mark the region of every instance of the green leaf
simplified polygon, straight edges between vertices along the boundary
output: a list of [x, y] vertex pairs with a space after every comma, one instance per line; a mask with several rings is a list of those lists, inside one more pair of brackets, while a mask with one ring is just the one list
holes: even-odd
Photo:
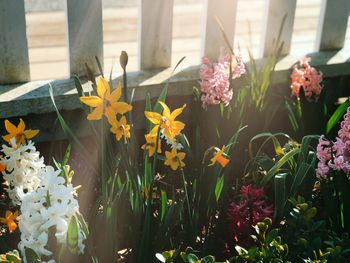
[[288, 101], [286, 99], [285, 103], [285, 107], [287, 110], [289, 119], [293, 129], [296, 132], [297, 131], [299, 127], [296, 116], [295, 115], [295, 114], [292, 109]]
[[224, 114], [224, 104], [222, 103], [220, 103], [220, 112], [222, 118]]
[[167, 195], [165, 191], [163, 189], [161, 192], [161, 220], [162, 222], [166, 211], [167, 203]]
[[275, 193], [275, 217], [278, 221], [283, 215], [284, 209], [287, 199], [287, 192], [286, 185], [287, 173], [282, 173], [284, 174], [279, 174], [275, 175], [274, 181]]
[[[150, 98], [150, 94], [148, 93], [147, 92], [145, 103], [145, 111], [152, 111]], [[152, 127], [152, 123], [147, 119], [146, 120], [146, 125], [147, 133], [149, 133]]]
[[76, 216], [80, 225], [81, 228], [85, 236], [86, 239], [88, 237], [90, 233], [88, 227], [88, 226], [83, 216], [83, 215], [78, 212], [77, 214], [76, 212]]
[[54, 107], [59, 121], [63, 131], [70, 141], [75, 143], [79, 148], [84, 150], [85, 152], [87, 151], [83, 145], [80, 142], [73, 132], [69, 127], [65, 121], [63, 117], [60, 113], [55, 102], [54, 96], [53, 93], [53, 88], [51, 84], [49, 84], [49, 91], [51, 99], [52, 102]]
[[63, 166], [67, 165], [68, 162], [71, 154], [71, 144], [68, 144], [67, 148], [64, 155], [62, 165]]
[[78, 233], [79, 229], [78, 227], [78, 223], [75, 216], [72, 216], [68, 226], [67, 236], [67, 240], [68, 248], [69, 249], [71, 253], [76, 254], [78, 253]]
[[206, 257], [202, 258], [200, 262], [203, 263], [215, 263], [215, 257], [210, 255], [207, 255], [209, 256], [204, 256]]
[[40, 263], [41, 261], [41, 259], [39, 255], [33, 250], [31, 248], [25, 247], [25, 254], [27, 261], [27, 262], [34, 263]]
[[216, 201], [218, 202], [219, 199], [224, 185], [224, 176], [222, 176], [218, 178], [216, 184], [215, 189], [215, 193]]
[[290, 151], [286, 154], [279, 160], [274, 165], [267, 173], [263, 178], [260, 183], [260, 186], [264, 186], [273, 178], [283, 165], [293, 159], [294, 156], [300, 152], [300, 149], [297, 148]]
[[348, 100], [340, 105], [333, 114], [330, 118], [328, 122], [327, 121], [326, 130], [327, 135], [338, 122], [342, 117], [345, 112], [346, 112], [348, 107], [350, 107], [350, 101], [348, 98]]
[[191, 254], [191, 253], [187, 255], [187, 259], [188, 263], [198, 263], [200, 262], [197, 256], [193, 254]]
[[84, 96], [84, 93], [83, 88], [81, 84], [80, 80], [78, 76], [74, 75], [73, 78], [75, 85], [75, 86], [77, 90], [78, 96], [80, 97]]

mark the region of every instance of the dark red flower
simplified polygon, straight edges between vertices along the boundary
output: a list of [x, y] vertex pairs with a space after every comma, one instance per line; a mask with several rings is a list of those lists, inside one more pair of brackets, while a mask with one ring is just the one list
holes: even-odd
[[241, 201], [239, 202], [232, 202], [228, 211], [228, 216], [229, 230], [231, 235], [235, 242], [244, 247], [249, 247], [253, 244], [253, 240], [251, 236], [254, 232], [253, 225], [267, 217], [271, 217], [273, 213], [273, 206], [267, 203], [264, 188], [256, 188], [250, 185], [246, 186], [242, 186], [240, 191]]

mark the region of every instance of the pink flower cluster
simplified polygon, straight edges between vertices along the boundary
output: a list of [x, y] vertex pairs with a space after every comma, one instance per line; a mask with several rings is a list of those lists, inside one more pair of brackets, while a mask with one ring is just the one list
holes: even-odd
[[232, 98], [233, 94], [232, 88], [230, 86], [230, 74], [233, 80], [234, 79], [238, 78], [246, 72], [244, 64], [240, 56], [233, 56], [229, 54], [222, 48], [220, 51], [220, 55], [217, 63], [212, 62], [209, 58], [205, 57], [202, 58], [202, 63], [200, 67], [200, 83], [202, 95], [201, 98], [203, 104], [203, 108], [207, 109], [208, 105], [212, 105], [222, 103], [226, 106], [228, 105]]
[[247, 247], [251, 246], [253, 244], [253, 240], [251, 236], [254, 232], [253, 225], [267, 217], [271, 217], [273, 214], [273, 207], [266, 202], [265, 193], [264, 188], [256, 188], [250, 185], [242, 186], [240, 191], [240, 195], [243, 199], [239, 202], [232, 202], [228, 211], [228, 218], [229, 230], [235, 242], [242, 246]]
[[318, 146], [317, 147], [317, 156], [319, 161], [318, 166], [316, 170], [316, 176], [320, 179], [329, 179], [329, 173], [331, 169], [337, 171], [343, 171], [349, 178], [350, 170], [350, 108], [348, 108], [347, 112], [344, 117], [344, 119], [341, 123], [341, 127], [336, 138], [335, 142], [330, 141], [326, 140], [323, 135], [320, 137]]
[[320, 84], [323, 78], [322, 72], [318, 72], [315, 68], [310, 66], [309, 63], [312, 59], [308, 57], [304, 57], [299, 60], [300, 68], [296, 65], [294, 65], [293, 70], [291, 74], [291, 87], [292, 95], [300, 99], [300, 92], [302, 88], [306, 99], [310, 102], [317, 101], [318, 97], [321, 92], [321, 86]]

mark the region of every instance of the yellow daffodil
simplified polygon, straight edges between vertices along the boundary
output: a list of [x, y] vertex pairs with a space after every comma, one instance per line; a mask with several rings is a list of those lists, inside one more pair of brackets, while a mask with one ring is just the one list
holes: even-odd
[[100, 120], [104, 114], [110, 123], [111, 125], [115, 118], [118, 113], [122, 115], [132, 110], [132, 106], [125, 102], [119, 102], [122, 92], [122, 86], [120, 81], [117, 88], [111, 92], [109, 83], [102, 77], [99, 77], [97, 87], [97, 96], [84, 96], [80, 98], [83, 103], [91, 107], [95, 108], [87, 117], [88, 120]]
[[213, 165], [217, 162], [223, 167], [224, 167], [229, 163], [229, 159], [225, 157], [226, 154], [224, 153], [225, 147], [224, 145], [221, 150], [219, 148], [215, 148], [216, 150], [216, 152], [213, 158], [211, 158], [211, 163], [207, 166], [211, 166]]
[[0, 157], [0, 172], [1, 172], [5, 171], [6, 167], [6, 165], [2, 163], [1, 164], [1, 160], [3, 156], [1, 154]]
[[4, 224], [7, 224], [7, 226], [10, 232], [12, 232], [16, 230], [17, 228], [17, 223], [16, 225], [15, 220], [17, 220], [18, 215], [18, 211], [17, 211], [14, 213], [10, 212], [12, 211], [7, 210], [5, 216], [6, 217], [0, 217], [0, 222]]
[[20, 121], [17, 127], [9, 121], [5, 119], [5, 127], [6, 129], [9, 134], [1, 137], [10, 144], [11, 144], [11, 139], [15, 137], [16, 143], [17, 145], [24, 144], [25, 144], [26, 140], [26, 139], [30, 139], [36, 136], [39, 132], [39, 130], [25, 130], [25, 124], [24, 122], [21, 118]]
[[[157, 136], [153, 136], [149, 134], [147, 134], [146, 136], [145, 134], [146, 143], [140, 147], [144, 150], [148, 150], [149, 157], [153, 156], [156, 150], [156, 144]], [[158, 153], [161, 153], [161, 141], [159, 138], [158, 143]]]
[[114, 120], [111, 124], [112, 126], [110, 130], [111, 130], [111, 132], [115, 134], [117, 141], [119, 141], [124, 135], [125, 142], [131, 137], [130, 130], [130, 126], [131, 125], [127, 124], [126, 117], [124, 116], [122, 116], [119, 122], [115, 117]]
[[154, 128], [152, 129], [150, 133], [153, 137], [157, 135], [157, 133], [159, 126], [162, 132], [167, 138], [172, 139], [179, 134], [185, 126], [184, 122], [176, 121], [175, 122], [175, 118], [182, 113], [183, 109], [187, 106], [186, 105], [185, 103], [181, 108], [176, 109], [172, 112], [170, 112], [170, 110], [166, 104], [160, 101], [159, 102], [163, 108], [162, 116], [160, 113], [145, 111], [145, 115], [148, 120], [154, 124], [155, 124]]
[[186, 154], [183, 152], [177, 152], [176, 148], [175, 147], [170, 151], [172, 152], [166, 151], [165, 153], [166, 159], [164, 163], [165, 165], [170, 166], [172, 170], [176, 170], [180, 167], [184, 167], [185, 165], [184, 161], [183, 163], [183, 159], [184, 159]]

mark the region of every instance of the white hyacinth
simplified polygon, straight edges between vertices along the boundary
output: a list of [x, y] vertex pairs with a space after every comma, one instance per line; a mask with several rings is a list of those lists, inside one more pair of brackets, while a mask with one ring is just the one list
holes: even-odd
[[[77, 201], [74, 197], [74, 189], [72, 184], [65, 185], [65, 179], [60, 176], [60, 170], [55, 171], [53, 167], [47, 166], [41, 170], [41, 176], [42, 180], [36, 191], [27, 194], [22, 198], [21, 213], [19, 221], [19, 228], [21, 232], [21, 240], [18, 247], [25, 258], [25, 246], [35, 251], [38, 255], [50, 257], [53, 253], [49, 250], [54, 248], [47, 247], [49, 236], [49, 229], [53, 229], [57, 244], [66, 245], [68, 227], [72, 216], [79, 212], [79, 206]], [[78, 247], [79, 253], [83, 253], [84, 249], [83, 242], [85, 238], [80, 226], [79, 228]]]
[[29, 141], [27, 145], [19, 145], [17, 148], [15, 139], [12, 139], [11, 142], [12, 146], [2, 145], [2, 152], [5, 154], [1, 162], [6, 165], [6, 169], [3, 173], [3, 177], [5, 181], [7, 186], [6, 190], [8, 194], [14, 205], [20, 205], [21, 201], [25, 194], [35, 191], [39, 185], [41, 180], [40, 175], [40, 170], [45, 166], [44, 163], [43, 157], [40, 157], [40, 153], [36, 149], [33, 142]]

